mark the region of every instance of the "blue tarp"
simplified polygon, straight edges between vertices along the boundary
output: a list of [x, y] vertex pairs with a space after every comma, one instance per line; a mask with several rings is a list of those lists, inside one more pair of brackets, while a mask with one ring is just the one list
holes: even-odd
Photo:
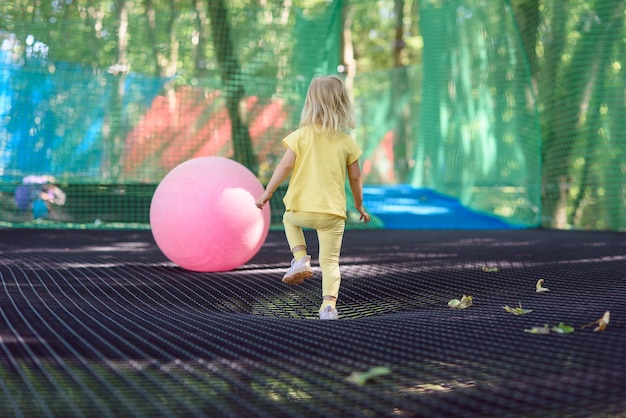
[[[32, 59], [25, 62], [13, 62], [10, 51], [0, 49], [0, 173], [4, 180], [34, 174], [48, 174], [60, 177], [80, 178], [99, 177], [101, 164], [116, 165], [117, 161], [104, 161], [103, 144], [105, 123], [111, 125], [111, 120], [122, 121], [118, 126], [131, 126], [150, 106], [153, 99], [163, 87], [167, 79], [133, 74], [125, 75], [123, 100], [117, 114], [112, 114], [111, 98], [113, 90], [118, 84], [117, 76], [106, 71], [65, 63], [49, 63], [42, 59]], [[123, 137], [126, 132], [119, 132]]]
[[522, 228], [508, 223], [494, 215], [481, 213], [464, 206], [456, 199], [425, 188], [416, 188], [406, 185], [397, 185], [391, 186], [386, 185], [382, 186], [364, 186], [364, 200], [368, 212], [382, 220], [384, 229], [472, 229], [476, 230], [485, 229], [517, 229]]

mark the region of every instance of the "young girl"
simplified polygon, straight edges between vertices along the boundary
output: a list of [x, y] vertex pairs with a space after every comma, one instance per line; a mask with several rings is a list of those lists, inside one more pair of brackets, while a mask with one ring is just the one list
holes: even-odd
[[334, 75], [314, 78], [309, 87], [301, 117], [300, 128], [285, 138], [282, 143], [287, 147], [285, 153], [275, 170], [264, 192], [256, 201], [256, 206], [261, 208], [268, 202], [279, 185], [291, 174], [290, 182], [284, 199], [285, 209], [283, 220], [287, 240], [293, 254], [291, 267], [281, 280], [285, 283], [295, 285], [312, 276], [311, 257], [307, 254], [303, 226], [317, 230], [319, 245], [319, 262], [322, 273], [322, 304], [319, 310], [320, 319], [338, 319], [336, 305], [340, 284], [339, 260], [346, 219], [346, 206], [345, 181], [347, 175], [353, 196], [355, 208], [360, 214], [360, 220], [366, 223], [370, 221], [370, 217], [363, 207], [361, 173], [358, 160], [362, 152], [352, 138], [343, 131], [355, 126], [352, 107], [342, 80]]

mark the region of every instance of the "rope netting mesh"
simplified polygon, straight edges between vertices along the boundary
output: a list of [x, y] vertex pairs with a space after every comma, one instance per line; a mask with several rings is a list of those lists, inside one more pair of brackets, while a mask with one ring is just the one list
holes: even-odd
[[[284, 286], [280, 280], [290, 258], [281, 232], [272, 232], [260, 253], [241, 268], [225, 273], [192, 273], [176, 267], [161, 254], [147, 231], [0, 230], [0, 392], [1, 416], [461, 416], [604, 417], [625, 415], [626, 313], [623, 302], [626, 241], [620, 233], [544, 231], [351, 231], [345, 237], [338, 322], [316, 320], [320, 297], [319, 274], [299, 287]], [[555, 327], [562, 323], [573, 327], [574, 333], [538, 335], [524, 331], [537, 327]], [[473, 296], [473, 306], [460, 310], [448, 308], [447, 302], [463, 295]], [[610, 323], [603, 332], [581, 327], [600, 318], [610, 310]], [[533, 311], [521, 316], [506, 312], [502, 306], [519, 307]], [[540, 277], [550, 292], [536, 293], [535, 284]], [[310, 247], [315, 260], [315, 235], [309, 235]]]

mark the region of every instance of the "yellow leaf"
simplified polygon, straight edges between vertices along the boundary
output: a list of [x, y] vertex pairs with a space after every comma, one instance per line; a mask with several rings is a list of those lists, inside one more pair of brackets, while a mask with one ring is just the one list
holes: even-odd
[[448, 306], [453, 309], [463, 309], [472, 306], [472, 301], [473, 297], [469, 296], [463, 295], [461, 299], [462, 300], [457, 299], [453, 299], [448, 302]]
[[523, 308], [521, 303], [520, 301], [519, 306], [520, 307], [514, 308], [512, 308], [508, 306], [503, 306], [503, 309], [508, 312], [517, 315], [521, 315], [529, 313], [533, 312], [532, 311], [532, 310]]
[[482, 268], [483, 272], [497, 272], [500, 270], [498, 269], [500, 268], [496, 267], [483, 266]]
[[544, 287], [543, 286], [544, 279], [539, 279], [536, 284], [536, 292], [539, 293], [549, 292], [549, 289]]
[[610, 319], [610, 311], [606, 311], [603, 316], [603, 317], [595, 321], [583, 325], [581, 328], [585, 328], [597, 324], [597, 327], [593, 330], [596, 331], [604, 331], [609, 323]]
[[593, 330], [596, 331], [604, 331], [609, 323], [610, 319], [610, 312], [606, 311], [603, 316], [603, 317], [598, 320], [598, 326]]

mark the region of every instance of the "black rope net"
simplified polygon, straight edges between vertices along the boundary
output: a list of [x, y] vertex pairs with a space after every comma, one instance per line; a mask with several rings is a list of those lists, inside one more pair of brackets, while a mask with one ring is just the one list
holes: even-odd
[[[0, 417], [81, 416], [269, 416], [358, 416], [605, 417], [626, 415], [626, 325], [626, 236], [620, 233], [531, 230], [509, 231], [347, 231], [342, 254], [342, 280], [338, 321], [321, 321], [316, 317], [320, 301], [320, 273], [300, 286], [284, 286], [280, 280], [291, 259], [283, 234], [273, 230], [260, 253], [240, 269], [223, 273], [194, 273], [177, 268], [161, 254], [147, 231], [6, 230], [0, 230]], [[465, 309], [451, 309], [448, 301], [472, 295], [472, 305]], [[611, 320], [603, 331], [593, 331], [600, 323], [583, 326], [602, 318], [607, 310]], [[503, 306], [533, 310], [520, 316], [503, 310]], [[316, 238], [308, 234], [310, 252], [316, 259]], [[535, 284], [540, 278], [549, 292], [537, 293]], [[530, 333], [534, 330], [550, 330], [547, 334]]]

